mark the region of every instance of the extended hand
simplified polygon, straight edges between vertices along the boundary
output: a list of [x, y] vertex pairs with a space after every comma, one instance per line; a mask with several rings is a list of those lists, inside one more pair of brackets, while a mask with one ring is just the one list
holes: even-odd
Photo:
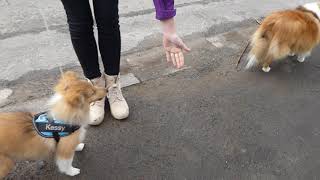
[[189, 52], [190, 50], [182, 40], [176, 33], [174, 20], [172, 19], [168, 19], [170, 20], [163, 21], [163, 45], [166, 52], [167, 61], [169, 62], [171, 61], [175, 67], [180, 68], [184, 65], [184, 57], [183, 52]]

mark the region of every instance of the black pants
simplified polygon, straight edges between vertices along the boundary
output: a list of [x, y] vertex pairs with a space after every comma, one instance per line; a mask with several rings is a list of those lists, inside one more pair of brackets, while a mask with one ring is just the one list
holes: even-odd
[[[90, 7], [89, 0], [61, 0], [64, 6], [67, 16], [72, 43], [85, 75], [87, 78], [92, 79], [101, 76], [98, 60], [98, 52], [93, 30], [93, 19]], [[118, 4], [118, 0], [93, 0], [96, 21], [98, 29], [98, 39], [99, 47], [106, 75], [117, 75], [119, 71], [120, 62], [121, 44], [119, 25]]]

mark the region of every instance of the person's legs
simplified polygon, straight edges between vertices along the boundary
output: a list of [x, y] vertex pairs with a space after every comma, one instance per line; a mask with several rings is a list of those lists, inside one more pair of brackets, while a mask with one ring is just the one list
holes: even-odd
[[121, 48], [121, 40], [119, 26], [118, 4], [118, 0], [94, 0], [94, 9], [98, 30], [99, 47], [106, 75], [106, 84], [108, 91], [108, 99], [110, 107], [111, 113], [113, 117], [120, 120], [128, 117], [129, 113], [129, 108], [127, 103], [125, 99], [122, 94], [119, 79], [120, 60]]
[[118, 4], [118, 0], [94, 0], [94, 11], [98, 29], [98, 33], [99, 45], [100, 52], [104, 66], [105, 72], [108, 75], [119, 75], [120, 60], [121, 46], [121, 41], [119, 25]]
[[88, 0], [61, 0], [64, 6], [66, 13], [72, 42], [74, 49], [82, 67], [85, 76], [89, 79], [93, 79], [101, 76], [98, 60], [98, 54], [97, 47], [93, 32], [93, 20], [89, 2]]
[[[98, 58], [98, 52], [96, 42], [94, 37], [93, 28], [93, 20], [92, 13], [90, 7], [89, 0], [61, 0], [64, 6], [67, 16], [72, 43], [74, 48], [83, 70], [85, 76], [91, 81], [93, 85], [101, 87], [105, 87], [105, 76], [101, 74], [99, 67]], [[103, 121], [105, 112], [104, 110], [105, 104], [105, 99], [92, 104], [90, 108], [90, 125], [98, 125]]]

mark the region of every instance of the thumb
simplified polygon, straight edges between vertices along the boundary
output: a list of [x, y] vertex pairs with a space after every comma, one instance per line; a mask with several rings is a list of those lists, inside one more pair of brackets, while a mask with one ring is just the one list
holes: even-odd
[[173, 41], [174, 45], [175, 44], [183, 50], [187, 51], [188, 52], [192, 51], [191, 50], [183, 41], [180, 37], [177, 36]]
[[182, 41], [180, 47], [184, 50], [188, 52], [189, 52], [192, 50], [183, 42]]

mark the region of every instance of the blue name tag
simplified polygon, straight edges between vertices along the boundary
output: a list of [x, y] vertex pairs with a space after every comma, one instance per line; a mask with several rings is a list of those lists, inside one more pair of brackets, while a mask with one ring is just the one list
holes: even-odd
[[59, 136], [59, 137], [63, 137], [67, 136], [71, 134], [80, 128], [80, 126], [78, 126], [67, 124], [62, 121], [53, 119], [54, 118], [49, 118], [47, 113], [46, 112], [36, 115], [33, 119], [33, 124], [35, 129], [40, 136], [47, 138], [55, 138], [55, 134]]

